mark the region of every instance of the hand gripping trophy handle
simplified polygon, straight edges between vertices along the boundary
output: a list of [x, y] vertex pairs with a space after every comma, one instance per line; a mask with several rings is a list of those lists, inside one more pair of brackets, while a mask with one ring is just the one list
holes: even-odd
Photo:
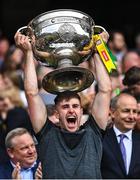
[[24, 26], [20, 28], [16, 31], [19, 32], [21, 32], [19, 33], [26, 35], [30, 35], [28, 34], [32, 32], [33, 34], [33, 31], [31, 27], [29, 26]]
[[24, 26], [20, 28], [16, 31], [19, 32], [24, 35], [29, 37], [31, 43], [32, 41], [31, 40], [34, 34], [32, 28], [29, 26]]
[[107, 32], [102, 26], [96, 25], [92, 27], [93, 32], [92, 39], [89, 45], [84, 47], [84, 51], [85, 49], [86, 51], [92, 48], [92, 47], [96, 48], [94, 50], [98, 52], [100, 56], [102, 61], [106, 68], [109, 74], [110, 73], [111, 73], [114, 68], [114, 70], [116, 69], [116, 65], [115, 63], [116, 59], [115, 57], [109, 49], [106, 44], [103, 40], [100, 35], [100, 33], [104, 32], [108, 33]]
[[100, 35], [100, 33], [105, 32], [108, 34], [106, 30], [101, 26], [95, 25], [93, 28], [94, 35], [92, 35], [93, 40], [95, 44], [95, 47], [100, 56], [102, 61], [106, 68], [108, 72], [109, 73], [113, 72], [112, 71], [117, 69], [115, 62], [116, 61], [116, 57], [112, 54], [111, 50], [107, 47], [107, 45], [103, 40]]
[[[35, 39], [34, 30], [28, 25], [29, 26], [24, 26], [18, 29], [17, 32], [19, 32], [24, 35], [27, 36], [28, 36], [29, 40], [32, 45], [34, 56], [38, 61], [39, 63], [45, 66], [50, 67], [50, 64], [46, 62], [48, 61], [44, 62], [46, 63], [41, 62], [38, 60], [40, 55], [41, 58], [41, 56], [44, 57], [49, 57], [50, 55], [51, 54], [47, 52], [43, 52], [43, 54], [41, 51], [37, 51], [36, 47], [35, 46]], [[39, 57], [36, 56], [37, 54], [38, 56]]]

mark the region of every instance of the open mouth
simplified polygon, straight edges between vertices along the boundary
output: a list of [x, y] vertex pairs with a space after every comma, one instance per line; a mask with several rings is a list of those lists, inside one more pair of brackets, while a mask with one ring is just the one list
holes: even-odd
[[75, 124], [76, 120], [76, 117], [72, 116], [68, 116], [70, 117], [67, 117], [67, 120], [68, 124]]

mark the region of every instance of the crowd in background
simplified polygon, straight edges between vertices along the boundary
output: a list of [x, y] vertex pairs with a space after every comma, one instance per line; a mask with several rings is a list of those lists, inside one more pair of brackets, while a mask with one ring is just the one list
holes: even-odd
[[[0, 155], [0, 164], [1, 164], [7, 161], [9, 157], [8, 157], [5, 146], [5, 138], [8, 132], [18, 127], [22, 127], [28, 129], [31, 134], [34, 135], [34, 132], [30, 120], [28, 112], [28, 105], [25, 94], [24, 89], [23, 78], [24, 60], [23, 53], [15, 44], [11, 44], [7, 37], [1, 33], [0, 40]], [[109, 33], [110, 37], [107, 44], [111, 51], [116, 56], [116, 60], [117, 70], [113, 71], [110, 75], [112, 86], [112, 99], [121, 93], [121, 92], [126, 93], [133, 95], [136, 99], [138, 104], [138, 109], [137, 122], [135, 128], [140, 132], [140, 35], [135, 40], [135, 47], [129, 49], [125, 39], [125, 35], [119, 31], [111, 31]], [[54, 123], [59, 124], [59, 120], [52, 117], [55, 112], [54, 101], [55, 95], [49, 93], [45, 91], [42, 87], [41, 83], [42, 79], [46, 73], [50, 72], [51, 69], [41, 66], [35, 59], [38, 78], [38, 83], [40, 94], [46, 105], [50, 119]], [[91, 87], [78, 94], [81, 96], [84, 110], [83, 123], [85, 122], [87, 118], [86, 114], [90, 112], [91, 103], [95, 96], [98, 91], [98, 86], [95, 80], [91, 86]], [[80, 64], [80, 66], [90, 69], [92, 72], [92, 64], [89, 60]], [[113, 123], [114, 123], [111, 115], [108, 121], [108, 128], [112, 127]]]

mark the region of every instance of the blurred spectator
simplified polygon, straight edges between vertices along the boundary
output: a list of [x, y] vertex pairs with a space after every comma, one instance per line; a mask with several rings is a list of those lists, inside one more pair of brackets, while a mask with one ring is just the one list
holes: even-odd
[[108, 34], [110, 35], [108, 43], [108, 46], [113, 54], [114, 54], [117, 60], [118, 71], [121, 72], [121, 62], [123, 57], [127, 51], [127, 47], [125, 37], [123, 33], [124, 32], [122, 32], [118, 30], [113, 30]]
[[17, 127], [23, 127], [27, 129], [32, 133], [34, 134], [30, 120], [27, 110], [25, 109], [20, 97], [18, 93], [17, 94], [17, 89], [13, 88], [9, 88], [11, 89], [6, 89], [2, 91], [0, 91], [0, 149], [1, 153], [0, 160], [1, 163], [6, 161], [7, 160], [7, 156], [5, 148], [4, 141], [6, 134], [11, 130]]
[[[123, 88], [122, 83], [121, 76], [117, 70], [113, 70], [110, 74], [111, 83], [112, 89], [111, 98], [116, 97], [114, 96], [119, 95]], [[96, 94], [98, 91], [98, 85], [95, 86]]]
[[113, 70], [111, 74], [110, 75], [111, 82], [112, 88], [112, 95], [110, 96], [115, 97], [117, 95], [119, 95], [121, 90], [121, 82], [119, 73], [116, 69], [114, 72]]
[[140, 67], [140, 58], [139, 54], [135, 51], [129, 50], [131, 51], [129, 51], [123, 56], [122, 63], [122, 72], [123, 74], [127, 72], [131, 67], [135, 66]]
[[0, 75], [0, 90], [4, 90], [6, 87], [5, 88], [5, 83], [3, 78], [3, 74], [1, 72]]
[[139, 55], [140, 55], [140, 33], [138, 33], [135, 38], [135, 48]]
[[51, 72], [52, 70], [51, 68], [38, 65], [37, 68], [37, 77], [39, 90], [39, 94], [43, 100], [45, 104], [45, 105], [54, 104], [54, 100], [56, 96], [56, 95], [50, 93], [43, 89], [42, 85], [42, 81], [44, 77], [47, 73]]
[[1, 66], [5, 60], [5, 56], [10, 46], [10, 43], [8, 39], [6, 39], [8, 38], [2, 35], [0, 38], [0, 68]]
[[45, 106], [47, 107], [47, 109], [48, 119], [55, 124], [59, 125], [59, 119], [57, 117], [57, 113], [56, 108], [54, 104], [49, 104]]
[[1, 70], [4, 71], [8, 71], [12, 70], [15, 71], [19, 71], [17, 70], [21, 71], [23, 67], [22, 68], [23, 60], [23, 51], [22, 53], [21, 49], [18, 48], [14, 45], [10, 46], [10, 47], [5, 55], [5, 60], [2, 65]]
[[116, 30], [112, 31], [109, 33], [110, 36], [108, 41], [108, 45], [113, 54], [116, 56], [117, 60], [117, 61], [121, 61], [122, 59], [122, 58], [127, 51], [127, 47], [125, 38], [124, 34], [120, 31]]
[[17, 89], [17, 93], [19, 94], [24, 105], [26, 107], [28, 106], [26, 96], [25, 98], [25, 93], [23, 89], [22, 91], [23, 82], [19, 75], [14, 71], [5, 71], [3, 74], [3, 79], [5, 84], [5, 88], [13, 88], [13, 87]]
[[140, 94], [140, 67], [135, 66], [131, 68], [125, 73], [123, 81], [123, 84], [129, 88], [129, 89], [134, 96], [138, 94]]
[[140, 131], [140, 94], [137, 94], [135, 97], [137, 101], [138, 106], [137, 107], [137, 119], [135, 128], [139, 133]]
[[14, 73], [18, 75], [17, 76], [19, 80], [17, 80], [21, 83], [19, 85], [18, 83], [20, 89], [24, 90], [23, 81], [23, 70], [24, 66], [23, 61], [24, 63], [23, 58], [23, 52], [18, 48], [14, 45], [10, 46], [10, 47], [5, 56], [5, 60], [2, 65], [1, 68], [1, 72], [3, 73], [13, 71], [11, 72], [16, 72]]
[[92, 101], [94, 98], [94, 96], [86, 91], [83, 91], [78, 93], [79, 94], [82, 101], [83, 113], [86, 114], [90, 113], [91, 109]]
[[32, 128], [29, 117], [27, 110], [24, 107], [23, 102], [22, 102], [20, 97], [18, 93], [17, 94], [17, 89], [11, 88], [10, 89], [6, 89], [2, 91], [0, 91], [0, 114], [1, 118], [4, 122], [6, 126], [7, 131], [11, 131], [9, 130], [13, 129], [18, 126], [22, 126], [27, 128], [28, 130], [32, 131]]

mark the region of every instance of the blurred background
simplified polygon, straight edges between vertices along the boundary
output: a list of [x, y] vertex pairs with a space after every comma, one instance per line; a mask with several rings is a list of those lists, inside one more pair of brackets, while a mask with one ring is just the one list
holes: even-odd
[[13, 42], [13, 37], [17, 29], [22, 26], [27, 25], [30, 20], [41, 13], [45, 12], [49, 10], [65, 8], [68, 8], [80, 10], [91, 15], [97, 25], [98, 24], [104, 26], [107, 30], [108, 31], [112, 31], [110, 30], [115, 29], [123, 31], [126, 37], [126, 40], [129, 47], [135, 46], [134, 45], [134, 41], [136, 34], [140, 32], [140, 27], [138, 11], [139, 13], [139, 1], [131, 1], [129, 2], [117, 0], [118, 1], [98, 1], [90, 0], [86, 1], [72, 0], [41, 0], [37, 1], [33, 0], [26, 0], [22, 1], [16, 0], [8, 1], [10, 0], [1, 0], [0, 3], [0, 14], [1, 12], [0, 19], [0, 27], [9, 39]]

